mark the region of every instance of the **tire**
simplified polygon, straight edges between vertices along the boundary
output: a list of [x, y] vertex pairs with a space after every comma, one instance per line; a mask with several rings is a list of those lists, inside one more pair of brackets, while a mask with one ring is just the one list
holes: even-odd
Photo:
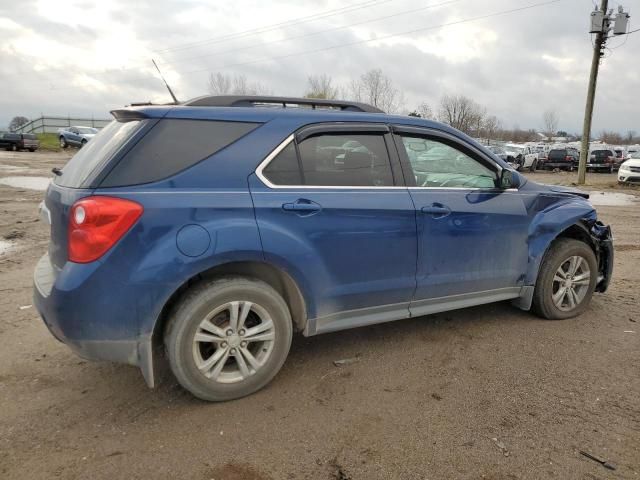
[[531, 173], [535, 173], [537, 169], [537, 160], [534, 160], [530, 166], [530, 168], [529, 169]]
[[36, 149], [31, 148], [30, 147], [29, 152], [35, 152]]
[[[595, 254], [589, 245], [581, 241], [572, 239], [559, 239], [554, 242], [545, 256], [540, 267], [533, 297], [533, 310], [539, 315], [547, 319], [567, 319], [579, 315], [586, 309], [593, 294], [597, 280], [598, 268]], [[564, 281], [559, 274], [561, 267], [564, 272], [569, 271], [569, 284], [577, 294], [573, 297], [570, 293], [560, 294]], [[581, 258], [575, 271], [571, 274], [572, 258]], [[560, 305], [554, 300], [554, 296], [559, 299]], [[580, 284], [572, 282], [577, 282], [576, 278], [580, 278]], [[584, 278], [586, 272], [589, 279]], [[573, 301], [574, 307], [570, 306]], [[588, 273], [585, 271], [588, 266]]]
[[[270, 285], [258, 280], [236, 277], [227, 277], [194, 285], [173, 310], [164, 337], [165, 347], [172, 371], [179, 383], [196, 397], [208, 401], [224, 401], [240, 398], [258, 391], [271, 381], [281, 368], [289, 352], [293, 330], [291, 315], [286, 302]], [[236, 329], [231, 323], [235, 304], [237, 323]], [[257, 332], [249, 335], [250, 330], [258, 328]], [[244, 316], [245, 328], [240, 328]], [[258, 341], [251, 341], [250, 338], [262, 338]], [[247, 304], [250, 309], [243, 316]]]
[[85, 140], [84, 138], [81, 142], [80, 147], [81, 148], [85, 146], [87, 142], [86, 138]]
[[13, 144], [11, 147], [11, 151], [18, 152], [16, 151], [20, 151], [19, 150], [16, 144]]
[[59, 143], [61, 148], [65, 149], [68, 148], [69, 145], [65, 137], [61, 136], [59, 138]]

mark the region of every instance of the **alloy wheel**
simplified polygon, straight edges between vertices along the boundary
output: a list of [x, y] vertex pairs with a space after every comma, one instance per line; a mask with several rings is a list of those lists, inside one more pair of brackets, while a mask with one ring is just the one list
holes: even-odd
[[275, 326], [266, 309], [255, 303], [247, 301], [232, 301], [218, 307], [208, 314], [200, 323], [193, 339], [193, 355], [196, 366], [205, 377], [219, 383], [235, 383], [240, 382], [253, 375], [264, 366], [273, 351], [275, 336]]
[[562, 311], [571, 311], [581, 304], [588, 292], [591, 278], [591, 274], [588, 262], [581, 256], [571, 256], [562, 263], [557, 270], [553, 278], [552, 299], [555, 306]]

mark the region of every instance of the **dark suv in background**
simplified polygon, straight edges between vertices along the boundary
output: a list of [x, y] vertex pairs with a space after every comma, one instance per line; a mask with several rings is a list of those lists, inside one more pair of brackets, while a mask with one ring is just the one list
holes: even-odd
[[8, 133], [0, 133], [0, 148], [16, 151], [21, 150], [28, 150], [32, 152], [39, 148], [39, 142], [35, 134], [30, 134]]
[[613, 151], [608, 149], [601, 149], [597, 150], [593, 150], [590, 155], [587, 165], [587, 170], [600, 171], [604, 171], [612, 173], [619, 168], [619, 164], [616, 161], [616, 157]]
[[545, 161], [541, 163], [540, 167], [544, 169], [565, 169], [572, 172], [579, 165], [579, 153], [577, 149], [573, 148], [565, 148], [563, 149], [554, 149], [550, 150]]

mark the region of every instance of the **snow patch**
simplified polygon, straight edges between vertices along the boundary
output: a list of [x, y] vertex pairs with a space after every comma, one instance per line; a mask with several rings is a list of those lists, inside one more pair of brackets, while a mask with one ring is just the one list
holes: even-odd
[[589, 200], [593, 205], [602, 206], [629, 206], [634, 205], [640, 201], [640, 199], [634, 195], [630, 194], [613, 192], [591, 191]]
[[1, 256], [7, 253], [13, 248], [13, 244], [10, 242], [2, 240], [0, 240], [0, 256]]
[[12, 187], [19, 188], [23, 188], [42, 191], [46, 190], [51, 180], [51, 179], [46, 177], [26, 176], [11, 176], [0, 178], [0, 185], [6, 185]]

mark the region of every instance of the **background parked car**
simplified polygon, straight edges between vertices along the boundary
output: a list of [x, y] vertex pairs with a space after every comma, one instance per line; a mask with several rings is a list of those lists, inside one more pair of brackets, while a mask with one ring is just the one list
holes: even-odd
[[58, 132], [60, 145], [62, 148], [66, 148], [71, 145], [72, 146], [82, 147], [98, 133], [97, 129], [91, 127], [81, 126], [72, 126], [67, 128], [61, 129]]
[[529, 169], [532, 173], [536, 171], [538, 163], [538, 154], [534, 152], [533, 148], [531, 146], [521, 145], [509, 144], [505, 146], [509, 159], [508, 161], [513, 164], [514, 168], [517, 170]]
[[39, 148], [40, 143], [36, 135], [32, 133], [24, 133], [20, 135], [20, 139], [18, 143], [18, 150], [28, 150], [31, 152], [33, 152]]
[[613, 151], [609, 149], [599, 149], [591, 151], [589, 161], [587, 164], [587, 170], [598, 171], [604, 171], [612, 173], [620, 167], [616, 166], [615, 155]]
[[640, 152], [635, 152], [630, 155], [630, 158], [623, 163], [622, 164], [619, 169], [618, 176], [618, 182], [623, 183], [640, 183]]
[[573, 148], [564, 148], [562, 149], [553, 149], [549, 151], [546, 161], [539, 167], [549, 169], [565, 169], [572, 172], [579, 164], [579, 153], [577, 149]]
[[0, 148], [8, 150], [18, 150], [18, 146], [21, 139], [20, 134], [5, 132], [0, 135]]
[[504, 148], [503, 148], [499, 146], [486, 146], [486, 148], [499, 157], [504, 161], [508, 161], [508, 155]]

